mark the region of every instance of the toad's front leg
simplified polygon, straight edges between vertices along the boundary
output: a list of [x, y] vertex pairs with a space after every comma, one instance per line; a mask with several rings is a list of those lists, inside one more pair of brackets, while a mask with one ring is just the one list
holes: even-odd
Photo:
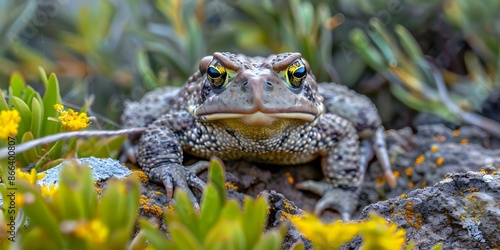
[[187, 168], [182, 165], [183, 156], [182, 145], [178, 134], [187, 131], [193, 124], [192, 117], [186, 112], [178, 112], [164, 115], [150, 125], [140, 139], [138, 155], [138, 162], [141, 167], [147, 174], [152, 181], [161, 183], [165, 186], [167, 197], [172, 199], [174, 188], [184, 190], [195, 207], [199, 208], [198, 202], [188, 186], [192, 186], [200, 190], [204, 190], [205, 184], [195, 173], [200, 170], [200, 164], [196, 165], [195, 170]]
[[340, 213], [342, 220], [348, 220], [358, 205], [358, 193], [360, 185], [360, 178], [361, 174], [360, 167], [360, 150], [357, 132], [350, 122], [334, 114], [325, 114], [321, 119], [317, 126], [318, 130], [321, 135], [321, 139], [318, 145], [325, 145], [325, 148], [320, 148], [320, 152], [323, 152], [323, 157], [321, 162], [323, 171], [325, 178], [321, 181], [306, 181], [298, 184], [297, 188], [310, 191], [322, 196], [315, 207], [315, 213], [319, 214], [324, 210], [328, 208], [332, 208]]

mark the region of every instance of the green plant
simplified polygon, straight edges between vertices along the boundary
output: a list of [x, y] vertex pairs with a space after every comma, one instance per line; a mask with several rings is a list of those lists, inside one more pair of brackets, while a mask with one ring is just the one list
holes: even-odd
[[[26, 84], [22, 76], [17, 73], [12, 74], [8, 91], [7, 98], [4, 97], [2, 91], [0, 91], [0, 112], [5, 112], [15, 110], [21, 118], [15, 121], [6, 121], [4, 129], [9, 127], [10, 131], [7, 135], [14, 141], [14, 146], [39, 138], [65, 131], [77, 130], [89, 126], [89, 120], [85, 112], [87, 108], [87, 104], [82, 107], [81, 112], [76, 112], [71, 109], [63, 110], [61, 97], [59, 91], [59, 85], [57, 77], [53, 73], [48, 77], [43, 69], [39, 68], [40, 77], [45, 87], [45, 93], [43, 97], [30, 86]], [[62, 140], [39, 147], [34, 148], [22, 153], [16, 157], [16, 166], [25, 167], [34, 163], [37, 170], [47, 169], [62, 162], [64, 157], [76, 152], [79, 157], [90, 156], [103, 157], [117, 155], [118, 150], [125, 139], [125, 136], [101, 139], [79, 140], [72, 138], [67, 144]], [[7, 137], [0, 139], [0, 148], [8, 146]]]
[[[32, 171], [31, 177], [23, 177], [18, 171], [15, 186], [16, 190], [15, 203], [16, 213], [3, 209], [4, 220], [12, 222], [11, 216], [18, 216], [17, 230], [12, 237], [15, 242], [5, 238], [0, 242], [3, 246], [19, 247], [23, 249], [91, 249], [98, 247], [108, 249], [122, 249], [128, 244], [135, 223], [139, 198], [139, 181], [132, 178], [117, 181], [112, 179], [99, 200], [92, 177], [91, 168], [74, 163], [62, 168], [58, 187], [34, 186], [36, 171]], [[0, 187], [2, 195], [5, 201], [12, 192], [3, 183]], [[28, 217], [30, 222], [22, 227]], [[2, 178], [6, 180], [7, 176], [4, 172]], [[3, 226], [1, 230], [7, 230]], [[4, 231], [3, 236], [8, 234]]]
[[278, 230], [272, 230], [262, 233], [266, 220], [267, 202], [265, 197], [260, 197], [256, 199], [246, 198], [242, 209], [236, 200], [226, 200], [225, 181], [223, 165], [218, 159], [212, 158], [209, 170], [209, 182], [204, 192], [200, 211], [196, 211], [193, 207], [186, 194], [182, 191], [176, 191], [175, 196], [176, 203], [173, 210], [167, 212], [165, 218], [168, 228], [170, 239], [163, 237], [154, 226], [145, 220], [141, 220], [140, 224], [144, 231], [144, 237], [150, 241], [152, 247], [156, 249], [166, 248], [173, 249], [279, 249], [284, 236], [285, 228]]
[[[465, 64], [469, 73], [468, 78], [460, 77], [445, 70], [439, 71], [435, 65], [424, 58], [424, 54], [414, 38], [403, 26], [396, 25], [395, 29], [396, 39], [378, 19], [372, 19], [370, 23], [371, 31], [366, 33], [360, 29], [356, 29], [351, 32], [351, 40], [364, 60], [377, 72], [389, 80], [392, 93], [402, 102], [414, 109], [434, 114], [455, 123], [467, 122], [483, 128], [493, 134], [500, 136], [499, 131], [500, 126], [489, 120], [471, 113], [473, 111], [478, 111], [482, 102], [494, 88], [500, 87], [500, 83], [495, 81], [495, 71], [490, 74], [484, 69], [476, 55], [469, 52], [465, 54]], [[443, 81], [445, 75], [455, 75], [448, 78], [452, 81], [447, 82], [452, 91], [449, 95]]]

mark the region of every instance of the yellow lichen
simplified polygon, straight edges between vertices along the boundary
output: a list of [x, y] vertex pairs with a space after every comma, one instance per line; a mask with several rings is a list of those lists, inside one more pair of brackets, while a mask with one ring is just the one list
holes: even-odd
[[62, 123], [63, 127], [64, 128], [73, 131], [79, 130], [88, 127], [90, 124], [90, 120], [87, 115], [87, 114], [83, 112], [81, 113], [75, 111], [71, 109], [65, 110], [63, 110], [63, 106], [59, 104], [55, 104], [54, 107], [60, 114], [58, 118], [58, 120]]
[[288, 183], [290, 184], [294, 184], [294, 179], [290, 172], [286, 172], [285, 174], [287, 178]]
[[433, 144], [431, 147], [430, 151], [434, 153], [435, 152], [437, 152], [439, 148], [438, 147], [437, 145]]
[[466, 192], [478, 192], [479, 190], [479, 188], [477, 187], [474, 187], [466, 189]]
[[141, 182], [146, 182], [148, 181], [148, 177], [144, 172], [139, 170], [135, 170], [134, 172], [133, 170], [133, 174], [137, 176]]
[[477, 193], [474, 193], [466, 197], [467, 200], [472, 201], [472, 199], [476, 198], [477, 197]]
[[456, 129], [457, 130], [453, 130], [453, 135], [457, 137], [458, 136], [461, 134], [460, 130]]
[[96, 191], [98, 195], [101, 195], [102, 193], [102, 189], [100, 188], [95, 188]]
[[413, 172], [413, 168], [411, 167], [409, 167], [405, 170], [405, 174], [408, 176], [412, 176]]
[[378, 187], [382, 186], [385, 182], [385, 178], [383, 177], [377, 177], [375, 180], [376, 186]]
[[225, 188], [228, 189], [232, 189], [236, 191], [238, 190], [238, 187], [235, 185], [229, 182], [226, 182], [225, 184]]
[[147, 206], [149, 205], [142, 205], [142, 209], [145, 213], [152, 214], [159, 218], [163, 215], [163, 210], [157, 205]]
[[400, 173], [399, 171], [393, 171], [393, 175], [395, 178], [399, 178], [401, 174]]
[[423, 155], [418, 156], [415, 160], [415, 165], [419, 165], [423, 163], [425, 160], [425, 156]]
[[139, 204], [142, 205], [146, 205], [150, 203], [150, 199], [148, 199], [145, 195], [141, 195], [139, 200]]
[[414, 185], [416, 185], [412, 182], [408, 182], [408, 187], [410, 188], [414, 188]]
[[0, 127], [0, 139], [7, 141], [9, 137], [13, 137], [17, 135], [18, 131], [18, 127], [21, 120], [21, 118], [18, 111], [16, 110], [2, 110], [0, 113], [0, 124], [2, 124]]
[[462, 139], [461, 141], [460, 139], [460, 144], [463, 145], [464, 145], [468, 144], [468, 140], [466, 139]]
[[421, 213], [415, 213], [413, 209], [413, 203], [410, 201], [408, 201], [405, 206], [405, 219], [409, 225], [410, 225], [416, 229], [420, 229], [423, 223]]
[[439, 166], [441, 166], [444, 162], [444, 158], [443, 157], [439, 157], [436, 161], [436, 165]]

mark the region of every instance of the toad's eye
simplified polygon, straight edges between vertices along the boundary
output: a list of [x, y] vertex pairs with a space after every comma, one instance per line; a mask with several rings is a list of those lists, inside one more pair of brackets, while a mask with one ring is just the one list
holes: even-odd
[[291, 86], [296, 88], [300, 87], [306, 78], [307, 76], [307, 70], [304, 64], [299, 60], [297, 60], [290, 65], [287, 70], [287, 75], [288, 81]]
[[207, 77], [211, 84], [215, 87], [222, 87], [226, 81], [227, 76], [227, 72], [225, 67], [218, 61], [214, 60], [208, 67], [206, 73], [207, 73]]

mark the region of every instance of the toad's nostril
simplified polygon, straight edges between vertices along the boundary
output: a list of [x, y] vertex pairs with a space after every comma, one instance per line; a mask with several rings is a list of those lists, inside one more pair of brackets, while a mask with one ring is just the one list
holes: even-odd
[[272, 82], [266, 81], [265, 88], [265, 90], [270, 91], [272, 91], [274, 88], [274, 86]]
[[250, 90], [250, 86], [248, 82], [249, 81], [245, 81], [243, 84], [242, 82], [241, 89], [242, 92], [246, 92]]

